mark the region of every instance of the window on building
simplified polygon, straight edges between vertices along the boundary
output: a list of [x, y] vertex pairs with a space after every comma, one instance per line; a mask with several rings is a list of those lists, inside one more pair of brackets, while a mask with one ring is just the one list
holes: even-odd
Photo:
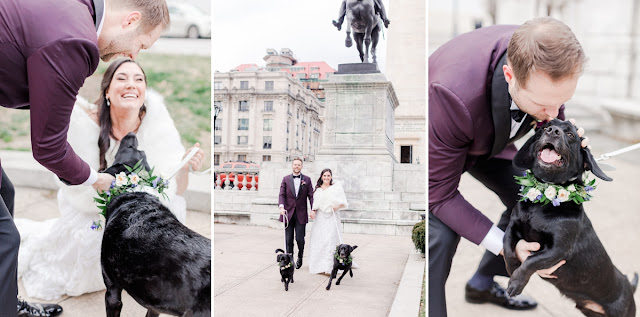
[[248, 101], [244, 100], [243, 101], [239, 101], [239, 112], [245, 112], [249, 111], [249, 105]]
[[241, 81], [240, 84], [240, 89], [249, 89], [249, 82], [247, 81]]
[[238, 119], [238, 130], [249, 130], [249, 119], [247, 118], [243, 119]]
[[274, 82], [272, 81], [265, 81], [265, 90], [268, 91], [273, 91], [274, 89]]
[[219, 154], [215, 154], [214, 157], [214, 166], [219, 166], [220, 164], [220, 156]]
[[300, 135], [299, 134], [299, 125], [296, 125], [296, 136]]
[[319, 75], [321, 74], [318, 73], [312, 73], [311, 75], [311, 79], [319, 79]]
[[401, 146], [401, 162], [399, 163], [407, 163], [411, 164], [412, 162], [412, 146]]
[[244, 145], [248, 144], [248, 136], [238, 136], [237, 139], [237, 144], [240, 145]]
[[291, 111], [291, 105], [289, 104], [287, 104], [287, 108], [288, 114], [292, 115], [290, 114], [292, 114]]
[[272, 131], [272, 125], [273, 119], [263, 119], [263, 131]]
[[222, 137], [220, 136], [215, 136], [214, 139], [214, 144], [221, 144], [221, 141]]
[[296, 142], [296, 150], [299, 150], [299, 143], [297, 139]]
[[271, 149], [272, 147], [272, 136], [263, 136], [263, 149]]
[[297, 73], [297, 74], [296, 76], [300, 79], [306, 79], [306, 74], [304, 73]]
[[216, 119], [214, 122], [215, 131], [216, 130], [222, 130], [222, 119]]
[[247, 156], [246, 154], [240, 155], [239, 153], [238, 157], [238, 161], [241, 162], [246, 162]]
[[289, 133], [289, 127], [290, 123], [288, 120], [287, 125], [287, 133]]
[[271, 155], [263, 155], [263, 162], [270, 162], [271, 160]]
[[273, 101], [264, 101], [264, 111], [267, 112], [273, 112]]
[[289, 151], [289, 139], [287, 136], [285, 146], [285, 151]]
[[298, 108], [297, 113], [297, 117], [299, 120], [300, 116], [300, 111]]
[[218, 81], [214, 82], [214, 89], [223, 89], [222, 83], [221, 81]]

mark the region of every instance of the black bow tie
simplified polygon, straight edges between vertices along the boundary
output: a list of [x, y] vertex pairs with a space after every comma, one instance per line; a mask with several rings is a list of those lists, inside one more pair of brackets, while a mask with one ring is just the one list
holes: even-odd
[[296, 175], [298, 176], [294, 175], [293, 174], [293, 178], [301, 178], [301, 175]]
[[526, 113], [520, 110], [511, 110], [511, 118], [517, 122], [521, 122], [522, 120], [526, 115]]

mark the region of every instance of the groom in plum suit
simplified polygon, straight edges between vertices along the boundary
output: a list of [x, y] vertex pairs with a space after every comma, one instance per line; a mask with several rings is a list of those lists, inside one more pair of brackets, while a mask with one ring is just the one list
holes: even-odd
[[292, 167], [293, 173], [284, 177], [281, 183], [279, 197], [280, 221], [282, 222], [286, 213], [287, 220], [285, 233], [286, 245], [286, 252], [293, 255], [293, 250], [294, 230], [295, 232], [295, 237], [298, 247], [298, 258], [296, 264], [296, 270], [302, 266], [302, 260], [304, 249], [306, 224], [308, 223], [307, 200], [308, 198], [311, 208], [313, 204], [313, 186], [310, 177], [301, 174], [301, 171], [303, 163], [301, 158], [297, 157], [293, 159]]

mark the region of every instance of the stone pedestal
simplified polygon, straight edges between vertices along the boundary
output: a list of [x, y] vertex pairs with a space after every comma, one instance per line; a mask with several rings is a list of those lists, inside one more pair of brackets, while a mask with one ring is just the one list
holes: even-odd
[[366, 74], [335, 74], [329, 77], [329, 81], [323, 85], [326, 93], [324, 117], [324, 130], [322, 147], [315, 160], [335, 160], [337, 156], [343, 155], [352, 156], [366, 156], [367, 161], [372, 159], [393, 162], [397, 161], [394, 154], [394, 140], [395, 110], [398, 106], [398, 101], [393, 86], [382, 73], [370, 73]]

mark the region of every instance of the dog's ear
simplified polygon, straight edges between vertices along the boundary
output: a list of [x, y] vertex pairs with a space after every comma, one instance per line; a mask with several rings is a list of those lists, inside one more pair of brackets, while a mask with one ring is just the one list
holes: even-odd
[[591, 153], [589, 148], [581, 148], [581, 153], [583, 157], [584, 167], [584, 171], [590, 170], [594, 175], [603, 180], [608, 181], [612, 181], [612, 178], [608, 177], [600, 168], [597, 164], [595, 159]]
[[533, 145], [539, 137], [538, 133], [537, 133], [529, 139], [519, 150], [516, 154], [512, 162], [514, 167], [525, 170], [533, 168], [534, 161], [536, 157], [535, 153], [533, 153]]
[[355, 250], [358, 246], [357, 245], [353, 245], [355, 246], [351, 247], [351, 251]]

